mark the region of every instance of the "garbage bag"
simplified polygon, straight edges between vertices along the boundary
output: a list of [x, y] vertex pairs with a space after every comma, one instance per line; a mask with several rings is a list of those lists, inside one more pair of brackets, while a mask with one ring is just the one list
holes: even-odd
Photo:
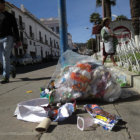
[[[90, 97], [94, 98], [98, 98], [111, 102], [119, 98], [121, 92], [120, 91], [120, 87], [116, 81], [116, 80], [112, 72], [105, 67], [101, 65], [98, 61], [93, 59], [92, 57], [78, 54], [69, 50], [68, 50], [61, 56], [55, 71], [49, 84], [47, 87], [48, 89], [44, 91], [46, 95], [51, 101], [55, 103], [60, 102], [65, 102], [70, 101], [76, 99], [84, 99]], [[51, 85], [52, 85], [51, 81], [53, 81], [53, 89]]]

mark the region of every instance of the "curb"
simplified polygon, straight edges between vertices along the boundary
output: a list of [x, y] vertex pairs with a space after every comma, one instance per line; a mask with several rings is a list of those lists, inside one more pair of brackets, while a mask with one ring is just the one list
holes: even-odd
[[[113, 71], [116, 72], [125, 76], [127, 81], [131, 88], [133, 87], [135, 90], [139, 92], [140, 90], [140, 84], [139, 86], [140, 80], [140, 75], [137, 74], [133, 72], [127, 71], [126, 69], [118, 67], [113, 67]], [[109, 66], [108, 64], [105, 65], [108, 67], [112, 67], [113, 66]]]

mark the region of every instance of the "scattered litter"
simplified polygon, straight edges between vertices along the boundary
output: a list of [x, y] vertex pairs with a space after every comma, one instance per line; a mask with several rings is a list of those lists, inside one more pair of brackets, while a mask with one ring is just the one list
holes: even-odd
[[95, 130], [97, 126], [98, 125], [94, 123], [94, 119], [90, 117], [88, 117], [78, 116], [77, 119], [77, 128], [81, 130], [82, 131], [84, 131]]
[[47, 116], [47, 114], [43, 107], [44, 106], [48, 106], [49, 104], [49, 102], [47, 98], [36, 98], [38, 99], [33, 99], [28, 101], [20, 102], [21, 103], [17, 104], [17, 107], [14, 113], [15, 116], [17, 116], [17, 119], [31, 122], [40, 122], [44, 120]]
[[117, 81], [120, 85], [120, 87], [125, 87], [127, 85], [126, 76], [122, 75], [119, 75], [117, 79]]
[[51, 119], [50, 118], [46, 118], [34, 129], [37, 131], [41, 133], [47, 131], [47, 130], [49, 127], [51, 123]]
[[94, 123], [101, 125], [105, 130], [112, 130], [112, 129], [118, 122], [121, 118], [119, 116], [113, 115], [103, 110], [102, 108], [95, 104], [86, 104], [88, 105], [84, 105], [84, 107], [87, 111], [94, 119]]
[[32, 90], [28, 90], [28, 91], [25, 92], [27, 93], [32, 93]]
[[49, 105], [49, 102], [47, 98], [39, 98], [35, 99], [19, 103], [17, 106], [16, 111], [15, 109], [14, 115], [17, 116], [17, 119], [32, 122], [39, 122], [43, 121], [46, 117], [48, 117], [54, 121], [62, 121], [66, 119], [67, 118], [72, 115], [72, 114], [75, 110], [76, 102], [72, 103], [67, 103], [58, 108], [58, 107], [53, 106]]
[[[69, 50], [62, 55], [62, 58], [60, 58], [56, 67], [56, 70], [46, 88], [40, 87], [40, 98], [22, 102], [18, 104], [16, 109], [14, 113], [17, 117], [17, 119], [32, 122], [36, 122], [41, 123], [36, 127], [36, 131], [41, 132], [46, 131], [49, 127], [52, 121], [63, 121], [67, 118], [71, 116], [76, 109], [76, 99], [96, 98], [101, 99], [105, 101], [112, 102], [119, 98], [121, 93], [121, 89], [119, 84], [122, 83], [122, 87], [126, 81], [125, 77], [119, 77], [118, 82], [116, 81], [116, 77], [114, 73], [103, 66], [98, 62], [89, 56], [80, 55]], [[84, 107], [87, 111], [92, 117], [87, 117], [77, 116], [77, 128], [83, 131], [86, 130], [94, 130], [99, 124], [106, 130], [111, 130], [120, 118], [105, 111], [97, 105], [93, 104], [86, 104]], [[32, 90], [30, 90], [25, 93], [32, 93]], [[63, 57], [63, 62], [61, 61]], [[75, 101], [72, 103], [70, 102]]]
[[58, 113], [56, 119], [53, 121], [62, 121], [71, 116], [74, 111], [75, 111], [74, 107], [75, 105], [71, 103], [67, 103], [63, 105], [58, 109]]

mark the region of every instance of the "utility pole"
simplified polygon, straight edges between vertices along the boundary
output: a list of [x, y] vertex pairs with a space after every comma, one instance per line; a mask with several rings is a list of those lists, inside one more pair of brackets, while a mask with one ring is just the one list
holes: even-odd
[[66, 0], [58, 0], [58, 10], [59, 20], [59, 24], [60, 32], [59, 30], [60, 34], [60, 56], [67, 50], [68, 46], [67, 31], [67, 27], [66, 12]]

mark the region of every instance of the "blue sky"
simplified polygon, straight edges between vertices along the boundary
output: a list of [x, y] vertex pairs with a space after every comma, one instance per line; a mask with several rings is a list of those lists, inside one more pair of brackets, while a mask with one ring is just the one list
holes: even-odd
[[[67, 18], [68, 28], [68, 32], [71, 33], [73, 42], [79, 42], [83, 43], [87, 41], [87, 40], [91, 38], [91, 29], [93, 25], [89, 22], [89, 18], [92, 13], [95, 12], [99, 12], [101, 15], [102, 17], [102, 11], [101, 7], [96, 8], [95, 2], [97, 1], [95, 0], [66, 0], [66, 6]], [[38, 18], [45, 18], [54, 17], [58, 17], [58, 0], [6, 0], [9, 2], [13, 4], [18, 7], [22, 4], [24, 5], [26, 9], [27, 9], [34, 15]], [[130, 13], [130, 11], [129, 0], [116, 0], [117, 4], [116, 6], [112, 7], [112, 14], [116, 15], [120, 15], [122, 14], [128, 17], [129, 18], [131, 18]], [[90, 29], [86, 29], [87, 26]], [[93, 36], [92, 36], [93, 38], [95, 37]]]

